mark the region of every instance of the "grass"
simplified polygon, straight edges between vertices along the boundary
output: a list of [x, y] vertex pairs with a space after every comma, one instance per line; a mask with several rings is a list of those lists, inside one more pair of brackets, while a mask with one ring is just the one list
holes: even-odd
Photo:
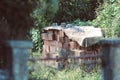
[[80, 68], [74, 68], [62, 70], [59, 70], [49, 67], [46, 66], [41, 64], [40, 62], [37, 62], [32, 65], [34, 69], [34, 73], [33, 71], [29, 76], [30, 79], [28, 80], [102, 80], [102, 78], [101, 73], [102, 73], [100, 69], [101, 68], [98, 68], [90, 72], [86, 72], [79, 67]]

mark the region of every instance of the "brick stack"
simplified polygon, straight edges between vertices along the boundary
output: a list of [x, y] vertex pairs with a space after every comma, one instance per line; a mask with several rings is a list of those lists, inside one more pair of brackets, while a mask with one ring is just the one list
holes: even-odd
[[[42, 52], [42, 58], [50, 58], [48, 57], [52, 58], [56, 58], [56, 56], [59, 56], [59, 53], [63, 46], [64, 40], [64, 36], [65, 36], [63, 32], [62, 31], [54, 30], [48, 30], [43, 33], [42, 34], [43, 45]], [[51, 60], [46, 60], [48, 61], [44, 61], [42, 62], [48, 65], [53, 67], [57, 67], [58, 66], [58, 62], [57, 62], [54, 60], [55, 61]]]
[[[89, 49], [81, 46], [79, 46], [79, 44], [77, 42], [70, 39], [65, 34], [62, 30], [45, 30], [44, 33], [42, 33], [43, 46], [42, 51], [42, 58], [47, 58], [51, 57], [52, 58], [56, 58], [56, 56], [63, 56], [61, 57], [68, 56], [73, 57], [78, 56], [85, 55], [87, 54], [92, 55], [96, 54], [92, 48], [88, 50]], [[46, 60], [48, 61], [44, 61], [42, 62], [50, 66], [58, 68], [59, 62], [57, 62], [54, 60]], [[78, 63], [76, 64], [84, 62], [84, 59], [73, 59], [72, 58], [71, 62], [68, 63]], [[85, 59], [85, 60], [89, 61], [90, 60], [94, 60], [90, 58], [89, 59]]]

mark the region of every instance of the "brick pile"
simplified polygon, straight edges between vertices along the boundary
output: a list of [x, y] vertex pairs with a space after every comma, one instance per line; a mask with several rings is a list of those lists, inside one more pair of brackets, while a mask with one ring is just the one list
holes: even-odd
[[[62, 30], [54, 30], [50, 29], [52, 30], [45, 30], [42, 34], [43, 45], [42, 50], [42, 58], [56, 58], [58, 56], [62, 56], [62, 57], [66, 56], [75, 57], [88, 54], [91, 55], [98, 54], [99, 51], [95, 49], [97, 47], [94, 47], [94, 50], [93, 47], [86, 48], [86, 47], [79, 46], [79, 44], [77, 42], [70, 39], [65, 34]], [[57, 68], [59, 67], [59, 63], [61, 63], [65, 62], [64, 60], [59, 62], [52, 60], [43, 61], [45, 60], [41, 61], [45, 64], [46, 64], [53, 67]], [[81, 63], [85, 61], [89, 61], [94, 59], [92, 58], [88, 58], [90, 59], [71, 59], [69, 62], [70, 63], [77, 63], [75, 64]], [[67, 62], [64, 64], [62, 65], [66, 65], [66, 63], [69, 63]]]

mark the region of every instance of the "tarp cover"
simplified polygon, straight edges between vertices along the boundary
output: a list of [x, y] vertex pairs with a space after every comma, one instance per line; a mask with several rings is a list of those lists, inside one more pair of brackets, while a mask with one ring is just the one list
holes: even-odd
[[71, 39], [77, 42], [80, 46], [84, 46], [87, 47], [97, 43], [98, 42], [101, 37], [102, 39], [102, 33], [101, 28], [96, 28], [92, 26], [77, 26], [67, 27], [69, 28], [59, 26], [53, 27], [52, 26], [44, 28], [44, 30], [62, 30], [69, 38], [70, 39]]

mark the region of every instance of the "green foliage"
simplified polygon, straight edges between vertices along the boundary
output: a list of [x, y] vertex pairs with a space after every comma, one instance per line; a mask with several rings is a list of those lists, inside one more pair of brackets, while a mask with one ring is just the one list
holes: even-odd
[[107, 37], [113, 37], [111, 38], [116, 37], [120, 37], [119, 32], [120, 34], [120, 22], [119, 24], [120, 20], [120, 8], [119, 4], [120, 4], [117, 0], [107, 0], [102, 6], [101, 5], [99, 9], [98, 7], [97, 14], [97, 18], [95, 20], [94, 19], [92, 23], [94, 26], [98, 26], [102, 28], [103, 28], [105, 35], [105, 37], [109, 38]]
[[39, 0], [37, 4], [37, 7], [34, 11], [32, 15], [35, 20], [35, 25], [37, 28], [38, 26], [40, 30], [47, 25], [49, 25], [53, 18], [58, 9], [58, 2], [60, 1], [56, 0]]
[[41, 33], [38, 28], [33, 28], [30, 32], [32, 41], [34, 45], [33, 50], [33, 51], [37, 51], [41, 52], [41, 48], [42, 44], [41, 39]]
[[101, 2], [101, 0], [59, 0], [59, 9], [53, 21], [56, 22], [60, 23], [63, 22], [71, 22], [77, 19], [79, 19], [83, 21], [92, 20], [96, 17], [95, 9], [96, 9]]
[[76, 68], [68, 70], [64, 70], [60, 71], [56, 69], [51, 68], [43, 65], [39, 62], [36, 62], [35, 66], [34, 64], [35, 70], [35, 71], [31, 73], [30, 77], [31, 79], [32, 80], [102, 80], [102, 72], [99, 67], [98, 69], [97, 67], [97, 72], [96, 70], [92, 72], [88, 72], [90, 73], [84, 71], [80, 68]]
[[80, 19], [78, 19], [74, 21], [73, 24], [79, 26], [90, 26], [91, 25], [91, 21], [80, 21]]
[[33, 12], [31, 15], [32, 15], [32, 16], [35, 20], [34, 27], [36, 28], [32, 29], [31, 33], [32, 37], [31, 38], [34, 44], [34, 50], [42, 50], [40, 49], [42, 44], [41, 40], [41, 36], [42, 28], [43, 28], [49, 25], [51, 22], [54, 16], [58, 9], [58, 4], [59, 0], [38, 0], [37, 7]]

